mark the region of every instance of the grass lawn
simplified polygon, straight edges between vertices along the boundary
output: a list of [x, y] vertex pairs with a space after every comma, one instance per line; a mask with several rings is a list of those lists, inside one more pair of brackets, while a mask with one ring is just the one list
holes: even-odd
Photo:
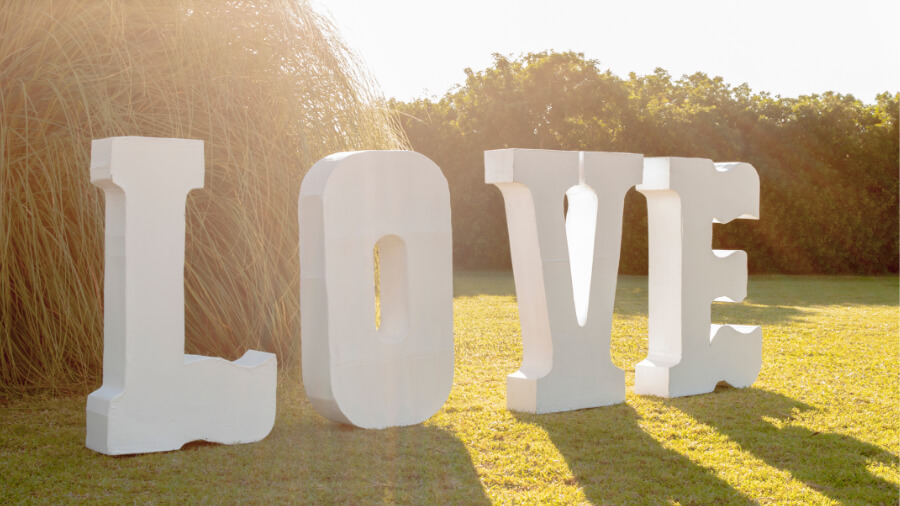
[[[753, 277], [745, 304], [713, 304], [713, 322], [763, 325], [763, 366], [758, 381], [749, 389], [720, 389], [711, 394], [671, 400], [629, 394], [625, 404], [558, 414], [528, 415], [505, 410], [505, 377], [519, 367], [521, 348], [513, 279], [508, 273], [457, 273], [455, 280], [456, 376], [451, 396], [441, 411], [423, 425], [373, 432], [336, 425], [318, 416], [306, 400], [297, 368], [280, 376], [277, 421], [270, 436], [258, 444], [231, 446], [195, 443], [178, 452], [109, 458], [84, 448], [85, 397], [6, 399], [0, 408], [0, 503], [42, 501], [189, 502], [434, 503], [754, 503], [899, 503], [900, 348], [897, 277]], [[629, 389], [633, 383], [633, 366], [647, 354], [647, 280], [643, 276], [619, 278], [611, 353], [615, 364], [626, 370]]]

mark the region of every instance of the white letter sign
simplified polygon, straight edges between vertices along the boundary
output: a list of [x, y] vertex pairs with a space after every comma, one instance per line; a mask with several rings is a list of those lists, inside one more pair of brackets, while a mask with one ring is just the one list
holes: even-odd
[[92, 141], [91, 181], [106, 192], [103, 386], [88, 397], [86, 447], [105, 454], [126, 454], [175, 450], [194, 439], [230, 444], [260, 441], [272, 430], [275, 414], [276, 358], [272, 353], [249, 351], [238, 361], [184, 354], [184, 285], [185, 204], [188, 191], [204, 186], [203, 141], [174, 139], [120, 137]]
[[685, 396], [713, 391], [719, 380], [736, 387], [747, 387], [755, 381], [761, 366], [761, 329], [757, 326], [710, 325], [710, 305], [713, 300], [739, 302], [746, 296], [747, 258], [744, 251], [712, 250], [712, 223], [726, 223], [736, 218], [757, 219], [759, 211], [759, 179], [755, 169], [747, 163], [713, 164], [710, 160], [681, 158], [645, 158], [643, 182], [637, 189], [647, 197], [649, 234], [649, 352], [647, 358], [636, 366], [635, 393], [668, 397]]
[[[429, 418], [443, 406], [452, 386], [454, 368], [453, 347], [452, 255], [449, 191], [446, 180], [437, 166], [421, 154], [407, 151], [367, 151], [330, 155], [314, 165], [302, 182], [299, 201], [302, 376], [307, 395], [316, 410], [330, 420], [365, 428], [379, 428], [417, 424]], [[376, 315], [373, 250], [378, 244], [382, 315], [380, 327], [375, 324]]]
[[[624, 402], [625, 397], [624, 372], [610, 361], [610, 339], [613, 307], [619, 260], [624, 199], [626, 192], [641, 180], [641, 154], [512, 149], [485, 151], [486, 182], [496, 184], [504, 197], [523, 342], [523, 361], [520, 369], [507, 379], [507, 404], [509, 409], [537, 413], [572, 410]], [[569, 212], [564, 216], [564, 198], [568, 199]]]

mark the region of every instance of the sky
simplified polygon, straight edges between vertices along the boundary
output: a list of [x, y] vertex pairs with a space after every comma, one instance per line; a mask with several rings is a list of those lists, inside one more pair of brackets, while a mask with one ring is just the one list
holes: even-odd
[[349, 46], [355, 51], [377, 80], [385, 96], [404, 100], [440, 96], [465, 80], [464, 68], [480, 71], [492, 64], [492, 54], [517, 55], [547, 50], [580, 52], [624, 79], [631, 71], [644, 76], [660, 66], [675, 77], [700, 71], [723, 79], [735, 86], [746, 82], [754, 92], [767, 91], [787, 98], [829, 91], [849, 93], [870, 104], [881, 91], [900, 92], [900, 0], [811, 1], [803, 0], [623, 0], [617, 1], [553, 0], [457, 0], [452, 2], [421, 0], [311, 0], [315, 9], [331, 17]]

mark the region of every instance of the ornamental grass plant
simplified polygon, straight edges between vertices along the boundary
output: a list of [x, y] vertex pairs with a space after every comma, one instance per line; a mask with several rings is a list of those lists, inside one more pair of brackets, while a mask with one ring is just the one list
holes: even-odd
[[0, 13], [0, 392], [83, 391], [98, 386], [102, 360], [104, 205], [103, 192], [89, 183], [90, 140], [114, 136], [148, 136], [199, 139], [205, 142], [205, 185], [188, 196], [186, 209], [185, 308], [187, 352], [234, 358], [249, 348], [277, 352], [281, 364], [296, 362], [299, 352], [299, 278], [296, 204], [302, 175], [319, 158], [341, 150], [398, 148], [404, 146], [367, 73], [342, 42], [330, 21], [314, 11], [306, 0], [158, 0], [135, 2], [119, 0], [4, 2]]

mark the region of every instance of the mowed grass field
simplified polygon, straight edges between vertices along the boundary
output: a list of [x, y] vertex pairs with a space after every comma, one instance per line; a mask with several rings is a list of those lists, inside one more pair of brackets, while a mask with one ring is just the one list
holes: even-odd
[[449, 400], [435, 416], [420, 426], [372, 431], [332, 424], [317, 415], [308, 403], [296, 368], [280, 376], [277, 423], [268, 438], [256, 444], [229, 446], [194, 443], [177, 452], [110, 458], [85, 449], [85, 397], [5, 399], [0, 407], [0, 502], [250, 502], [460, 504], [499, 503], [708, 504], [715, 503], [832, 504], [898, 504], [900, 336], [897, 277], [753, 277], [744, 304], [713, 304], [713, 322], [763, 325], [763, 365], [758, 381], [748, 389], [721, 388], [710, 394], [672, 400], [632, 395], [633, 367], [647, 352], [647, 278], [619, 277], [613, 331], [612, 360], [626, 371], [629, 393], [625, 404], [558, 414], [533, 415], [510, 412], [505, 407], [505, 377], [519, 368], [521, 343], [513, 279], [511, 273], [457, 273], [455, 279], [456, 374]]

